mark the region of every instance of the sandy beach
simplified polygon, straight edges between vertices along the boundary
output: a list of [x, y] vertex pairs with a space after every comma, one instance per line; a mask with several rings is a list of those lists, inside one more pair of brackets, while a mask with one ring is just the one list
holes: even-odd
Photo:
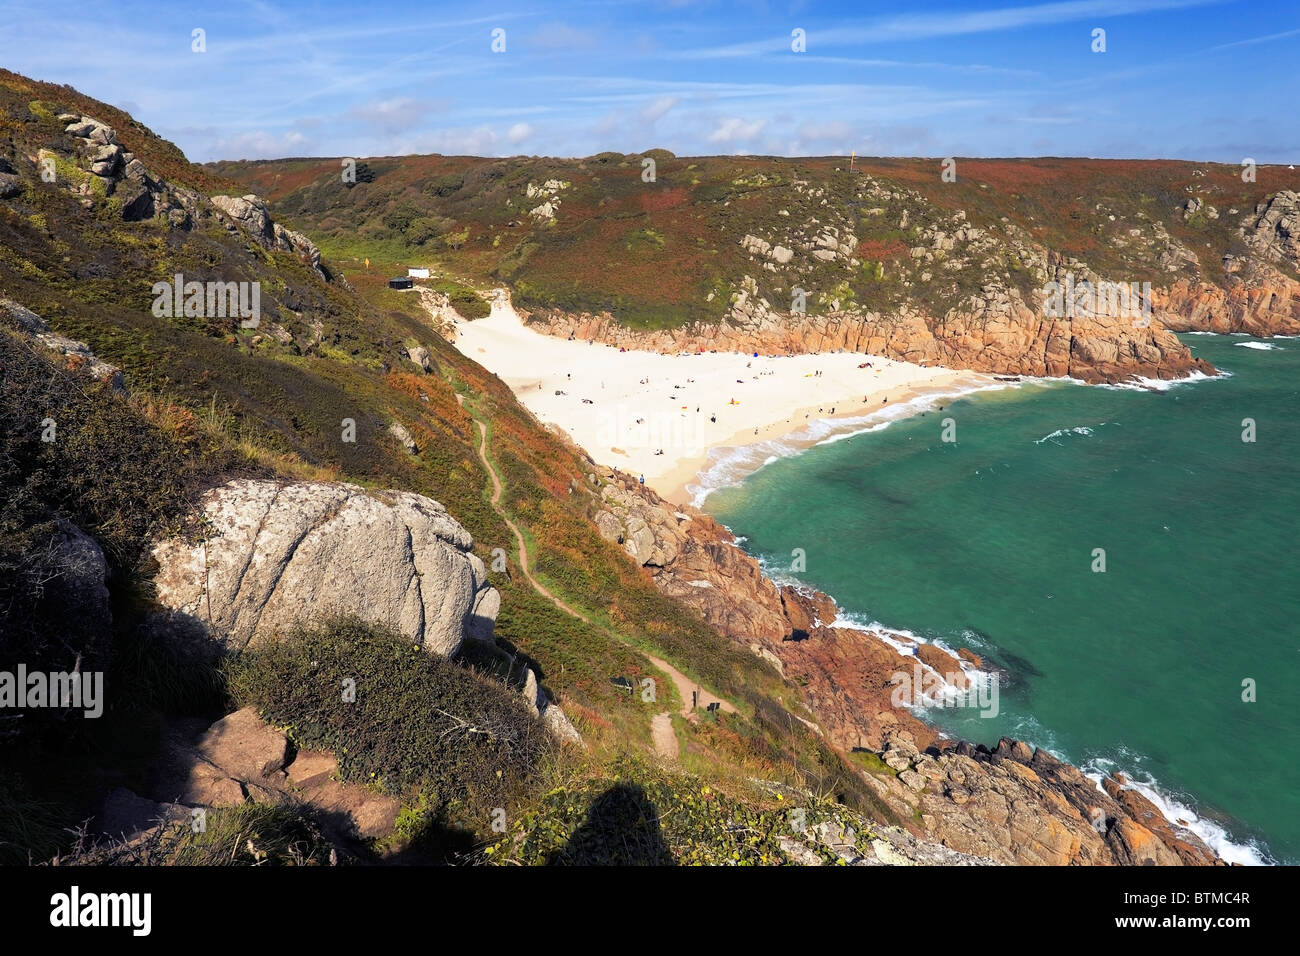
[[728, 482], [758, 467], [769, 458], [918, 410], [935, 400], [995, 383], [990, 375], [922, 366], [859, 353], [835, 353], [756, 357], [741, 353], [660, 354], [547, 336], [526, 328], [504, 294], [499, 294], [488, 318], [455, 322], [456, 348], [499, 376], [540, 421], [557, 424], [598, 461], [638, 476], [667, 500], [681, 504], [696, 499], [707, 484], [703, 471], [716, 482], [724, 471]]

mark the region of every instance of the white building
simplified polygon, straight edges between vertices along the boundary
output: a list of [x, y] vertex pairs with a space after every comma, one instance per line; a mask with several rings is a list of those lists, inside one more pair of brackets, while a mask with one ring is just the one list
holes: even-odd
[[430, 269], [426, 268], [408, 268], [408, 277], [415, 278], [421, 278], [426, 279], [430, 278]]

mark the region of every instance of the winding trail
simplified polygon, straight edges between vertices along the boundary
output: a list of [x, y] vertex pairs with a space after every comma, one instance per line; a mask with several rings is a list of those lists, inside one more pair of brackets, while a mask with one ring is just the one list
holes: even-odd
[[[536, 592], [566, 614], [592, 626], [600, 627], [586, 616], [569, 606], [533, 577], [529, 569], [528, 556], [525, 538], [521, 530], [500, 505], [503, 486], [487, 454], [487, 431], [485, 423], [475, 418], [480, 435], [478, 455], [488, 474], [492, 485], [490, 504], [514, 535], [518, 548], [520, 569], [525, 579]], [[699, 718], [691, 703], [694, 692], [697, 707], [704, 708], [715, 703], [722, 712], [737, 713], [736, 708], [729, 702], [704, 689], [670, 664], [632, 645], [628, 645], [671, 679], [682, 701], [681, 715], [694, 722]], [[679, 744], [672, 726], [670, 711], [663, 711], [652, 719], [652, 737], [656, 751], [660, 756], [670, 760], [676, 760], [679, 752]], [[464, 406], [463, 396], [457, 393], [457, 402]]]
[[528, 557], [524, 535], [521, 530], [508, 516], [500, 505], [503, 487], [486, 454], [486, 425], [481, 421], [474, 419], [480, 433], [479, 456], [489, 475], [492, 485], [490, 504], [514, 535], [518, 546], [520, 568], [523, 575], [535, 591], [562, 611], [589, 624], [590, 620], [566, 604], [532, 576], [528, 564]]

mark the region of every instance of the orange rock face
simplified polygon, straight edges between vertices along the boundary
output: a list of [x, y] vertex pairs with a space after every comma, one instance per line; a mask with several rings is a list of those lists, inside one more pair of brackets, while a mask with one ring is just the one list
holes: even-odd
[[1135, 377], [1169, 379], [1184, 377], [1194, 370], [1213, 375], [1214, 369], [1202, 360], [1194, 358], [1169, 330], [1154, 319], [1148, 327], [1138, 329], [1130, 320], [1107, 316], [1049, 320], [1023, 306], [1008, 315], [970, 314], [935, 320], [916, 313], [890, 317], [845, 313], [822, 316], [785, 316], [742, 324], [727, 322], [646, 332], [626, 329], [607, 314], [534, 313], [529, 320], [535, 329], [558, 336], [592, 340], [616, 346], [663, 352], [727, 351], [791, 354], [843, 351], [883, 356], [904, 361], [999, 374], [1035, 376], [1070, 377], [1093, 383], [1122, 381]]

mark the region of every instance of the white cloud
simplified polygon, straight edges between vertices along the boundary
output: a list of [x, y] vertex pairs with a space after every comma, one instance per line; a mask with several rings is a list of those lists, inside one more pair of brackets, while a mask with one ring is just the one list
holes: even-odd
[[839, 143], [851, 141], [855, 135], [851, 125], [841, 121], [831, 121], [823, 123], [805, 123], [798, 128], [798, 135], [802, 141], [811, 142], [834, 142]]
[[1240, 40], [1210, 47], [1209, 50], [1215, 51], [1268, 42], [1279, 39], [1300, 35], [1300, 28], [1287, 31]]
[[[807, 42], [809, 52], [868, 44], [998, 32], [1091, 19], [1180, 10], [1191, 7], [1219, 4], [1227, 0], [1061, 0], [1056, 2], [963, 12], [949, 10], [897, 15], [873, 19], [860, 26], [845, 25], [808, 31]], [[747, 58], [768, 54], [792, 54], [790, 36], [784, 35], [708, 48], [684, 49], [676, 52], [673, 57], [686, 59]]]
[[527, 123], [520, 122], [511, 125], [507, 133], [507, 141], [513, 145], [517, 145], [527, 140], [533, 135], [534, 131], [533, 127]]
[[642, 123], [652, 124], [673, 108], [680, 99], [675, 96], [660, 96], [639, 113]]
[[887, 18], [872, 25], [869, 32], [876, 41], [916, 39], [1002, 31], [1102, 17], [1112, 17], [1173, 10], [1222, 2], [1224, 0], [1064, 0], [1058, 2], [973, 11], [957, 14], [951, 11], [908, 14]]
[[729, 117], [721, 120], [708, 137], [708, 142], [723, 144], [735, 144], [752, 140], [760, 134], [767, 122], [766, 120], [747, 121], [736, 117]]
[[392, 135], [418, 125], [426, 115], [444, 108], [445, 104], [438, 101], [409, 98], [395, 98], [375, 103], [357, 105], [348, 110], [346, 115], [350, 118], [361, 122], [383, 135]]
[[494, 155], [499, 137], [491, 128], [482, 126], [473, 128], [446, 128], [395, 141], [390, 141], [388, 152], [394, 155], [425, 153], [439, 153], [447, 155], [474, 155], [487, 156]]
[[312, 150], [303, 148], [309, 144], [308, 138], [295, 130], [278, 135], [262, 130], [240, 132], [214, 140], [207, 152], [212, 155], [225, 158], [254, 159], [280, 158], [287, 156], [308, 154]]

